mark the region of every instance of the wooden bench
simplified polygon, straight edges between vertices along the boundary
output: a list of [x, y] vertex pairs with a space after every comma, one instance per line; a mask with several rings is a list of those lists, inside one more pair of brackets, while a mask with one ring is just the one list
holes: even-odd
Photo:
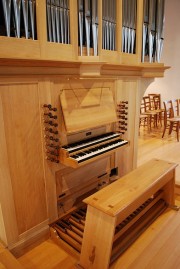
[[88, 205], [87, 210], [86, 220], [79, 265], [80, 268], [85, 268], [104, 269], [109, 268], [110, 263], [128, 247], [160, 214], [169, 206], [174, 207], [175, 205], [174, 193], [175, 177], [175, 169], [177, 164], [161, 160], [153, 159], [101, 190], [85, 199], [84, 202]]

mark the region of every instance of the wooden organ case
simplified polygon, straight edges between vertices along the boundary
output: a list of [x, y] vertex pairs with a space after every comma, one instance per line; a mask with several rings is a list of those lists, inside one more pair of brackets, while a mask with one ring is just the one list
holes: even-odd
[[[11, 18], [11, 26], [7, 23], [0, 22], [1, 30], [3, 25], [4, 32], [0, 31], [0, 119], [1, 123], [0, 146], [1, 151], [0, 158], [0, 238], [15, 255], [20, 255], [30, 245], [40, 239], [49, 236], [49, 224], [53, 224], [51, 230], [55, 231], [55, 221], [60, 220], [59, 233], [63, 238], [61, 243], [68, 240], [80, 253], [86, 207], [82, 200], [125, 175], [136, 167], [140, 101], [147, 87], [155, 77], [163, 77], [166, 68], [163, 63], [151, 62], [142, 62], [143, 12], [143, 1], [132, 1], [137, 3], [136, 29], [130, 32], [137, 34], [133, 40], [134, 49], [130, 52], [126, 51], [124, 44], [122, 49], [122, 35], [124, 28], [122, 20], [122, 1], [112, 1], [115, 12], [113, 16], [115, 29], [113, 47], [107, 47], [108, 42], [107, 35], [103, 37], [104, 27], [113, 23], [107, 21], [104, 6], [108, 1], [90, 1], [98, 4], [98, 22], [91, 21], [91, 26], [98, 26], [96, 33], [96, 46], [89, 48], [84, 37], [82, 45], [79, 31], [78, 19], [81, 12], [81, 4], [89, 1], [64, 1], [63, 11], [68, 17], [68, 25], [69, 29], [66, 43], [51, 39], [47, 27], [53, 22], [55, 28], [56, 23], [45, 15], [55, 12], [57, 1], [35, 1], [28, 1], [33, 3], [36, 13], [35, 37], [33, 32], [29, 35], [25, 26], [26, 39], [21, 28], [21, 35], [16, 37], [18, 26], [15, 32], [14, 19], [18, 22], [16, 18]], [[3, 6], [0, 11], [0, 15], [17, 7], [18, 1], [14, 1], [11, 8]], [[29, 12], [27, 7], [23, 11], [27, 20]], [[5, 26], [10, 30], [10, 36], [6, 35]], [[71, 220], [71, 228], [67, 229], [68, 224]]]

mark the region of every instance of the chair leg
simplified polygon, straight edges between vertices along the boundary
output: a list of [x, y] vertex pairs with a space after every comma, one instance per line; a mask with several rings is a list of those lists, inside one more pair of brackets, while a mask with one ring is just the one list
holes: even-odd
[[180, 125], [178, 120], [177, 125], [177, 131], [176, 129], [177, 133], [177, 140], [179, 143], [179, 129]]
[[169, 136], [172, 132], [174, 123], [172, 121], [170, 124], [169, 131]]
[[154, 115], [153, 120], [154, 118], [154, 128], [157, 127], [157, 117], [156, 116], [158, 115]]
[[160, 112], [159, 115], [160, 126], [162, 127], [162, 112]]
[[167, 129], [167, 123], [165, 123], [164, 126], [163, 134], [162, 135], [162, 139], [164, 137], [166, 129]]
[[158, 119], [160, 123], [160, 126], [162, 126], [162, 113], [160, 112], [158, 116]]

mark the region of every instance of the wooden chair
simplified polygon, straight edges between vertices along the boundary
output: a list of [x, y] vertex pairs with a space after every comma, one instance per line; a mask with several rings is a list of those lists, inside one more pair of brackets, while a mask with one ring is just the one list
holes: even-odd
[[156, 99], [160, 101], [158, 102], [161, 102], [161, 98], [160, 94], [154, 93], [150, 93], [152, 94], [148, 94], [148, 96], [150, 99], [151, 105], [151, 109], [154, 110], [155, 108], [154, 97], [158, 98]]
[[167, 128], [169, 130], [169, 134], [171, 134], [173, 130], [176, 131], [177, 135], [177, 140], [179, 143], [179, 135], [180, 121], [180, 117], [174, 117], [174, 112], [172, 100], [168, 100], [170, 101], [165, 101], [163, 102], [165, 111], [164, 112], [164, 128], [162, 136], [162, 139], [164, 136]]
[[155, 128], [156, 126], [157, 128], [157, 114], [158, 114], [156, 110], [152, 108], [151, 104], [152, 106], [152, 104], [149, 96], [144, 96], [143, 98], [143, 102], [145, 111], [144, 114], [146, 114], [148, 117], [148, 122], [150, 131], [151, 130], [152, 122]]
[[144, 127], [149, 125], [149, 117], [145, 112], [144, 102], [142, 102], [140, 108], [140, 114], [139, 127], [142, 126]]
[[173, 107], [174, 111], [174, 117], [180, 117], [180, 99], [173, 99], [172, 102]]
[[153, 98], [154, 110], [156, 111], [158, 116], [157, 121], [160, 122], [161, 127], [162, 125], [162, 121], [164, 110], [164, 108], [161, 108], [161, 95], [159, 94], [154, 94]]

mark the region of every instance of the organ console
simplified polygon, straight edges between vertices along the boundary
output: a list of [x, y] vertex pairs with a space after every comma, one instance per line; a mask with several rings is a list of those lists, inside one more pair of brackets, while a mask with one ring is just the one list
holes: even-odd
[[[80, 89], [65, 89], [61, 91], [60, 99], [66, 127], [66, 132], [71, 134], [75, 132], [81, 134], [84, 130], [84, 135], [81, 141], [73, 141], [73, 143], [69, 143], [62, 146], [60, 150], [60, 162], [70, 167], [76, 168], [103, 157], [109, 155], [123, 146], [128, 145], [128, 141], [123, 139], [120, 134], [114, 131], [108, 132], [106, 126], [115, 124], [118, 120], [116, 114], [115, 105], [111, 90], [108, 88], [100, 87], [102, 88]], [[124, 109], [118, 113], [122, 115], [127, 115], [127, 111], [124, 113]], [[105, 127], [99, 131], [98, 130], [99, 125]]]

